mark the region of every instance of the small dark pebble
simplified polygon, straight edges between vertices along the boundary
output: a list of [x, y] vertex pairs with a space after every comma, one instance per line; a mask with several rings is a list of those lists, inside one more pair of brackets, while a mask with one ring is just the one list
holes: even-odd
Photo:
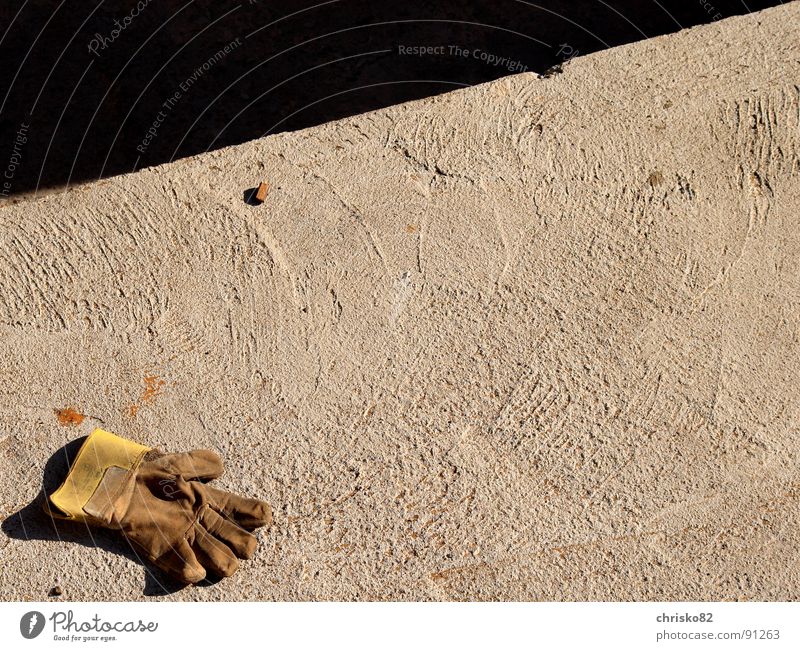
[[63, 594], [63, 590], [60, 585], [55, 585], [50, 591], [49, 596], [54, 597], [60, 596]]
[[540, 76], [542, 78], [550, 78], [555, 75], [563, 73], [563, 64], [555, 64], [543, 72]]

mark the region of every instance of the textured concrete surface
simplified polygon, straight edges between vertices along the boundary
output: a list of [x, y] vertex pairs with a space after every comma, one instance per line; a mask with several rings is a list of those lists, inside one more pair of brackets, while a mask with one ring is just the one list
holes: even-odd
[[[798, 536], [800, 320], [799, 3], [793, 4], [577, 59], [548, 79], [527, 74], [295, 133], [289, 133], [0, 209], [0, 474], [3, 522], [0, 561], [3, 599], [43, 599], [58, 579], [66, 599], [406, 599], [800, 599]], [[277, 522], [236, 576], [212, 585], [177, 590], [147, 572], [111, 533], [51, 527], [33, 505], [48, 459], [59, 447], [97, 425], [170, 451], [209, 446], [223, 453], [229, 467], [219, 485], [271, 501]], [[242, 195], [265, 176], [273, 188], [263, 206], [247, 206]]]

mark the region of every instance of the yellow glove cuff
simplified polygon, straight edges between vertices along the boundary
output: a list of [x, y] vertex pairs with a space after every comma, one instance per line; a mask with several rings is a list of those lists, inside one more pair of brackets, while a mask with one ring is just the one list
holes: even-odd
[[101, 429], [95, 429], [83, 444], [63, 484], [49, 496], [50, 502], [64, 513], [50, 512], [54, 516], [77, 521], [86, 521], [90, 516], [84, 511], [84, 507], [97, 489], [109, 468], [118, 468], [128, 471], [135, 471], [150, 448], [122, 438]]

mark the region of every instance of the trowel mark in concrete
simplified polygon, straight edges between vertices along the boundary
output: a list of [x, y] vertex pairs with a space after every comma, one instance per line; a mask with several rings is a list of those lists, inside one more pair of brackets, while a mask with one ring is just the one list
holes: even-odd
[[571, 400], [570, 394], [560, 381], [549, 382], [533, 369], [527, 369], [524, 373], [503, 405], [490, 429], [491, 434], [497, 437], [496, 443], [513, 450], [528, 442], [538, 441], [538, 446], [535, 450], [534, 457], [550, 438], [558, 436], [560, 425], [565, 419]]
[[393, 329], [396, 325], [398, 319], [405, 309], [411, 293], [412, 287], [412, 282], [410, 277], [410, 273], [406, 271], [394, 283], [391, 305], [392, 305], [389, 317], [389, 323]]

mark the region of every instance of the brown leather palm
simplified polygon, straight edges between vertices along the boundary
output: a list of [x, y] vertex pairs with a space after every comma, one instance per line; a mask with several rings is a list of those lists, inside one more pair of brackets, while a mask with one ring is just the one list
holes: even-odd
[[148, 452], [136, 470], [110, 468], [84, 510], [97, 524], [121, 530], [131, 543], [146, 554], [149, 560], [180, 581], [192, 584], [203, 580], [208, 572], [223, 577], [229, 576], [237, 570], [240, 558], [250, 558], [258, 542], [249, 530], [272, 523], [271, 509], [267, 503], [222, 491], [200, 481], [219, 477], [223, 470], [221, 458], [210, 450], [196, 450], [188, 453], [162, 454], [156, 451]]

